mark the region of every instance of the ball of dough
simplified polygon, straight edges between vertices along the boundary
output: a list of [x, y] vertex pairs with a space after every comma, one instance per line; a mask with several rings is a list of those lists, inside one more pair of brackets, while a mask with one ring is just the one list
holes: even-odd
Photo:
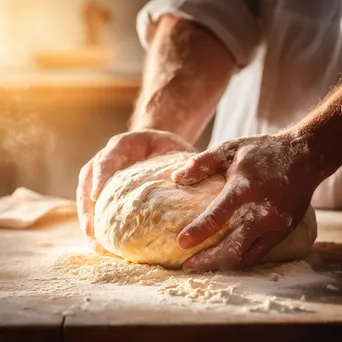
[[[201, 214], [222, 189], [225, 183], [225, 178], [221, 175], [213, 175], [199, 183], [191, 186], [184, 186], [176, 184], [170, 178], [172, 172], [183, 166], [193, 154], [186, 152], [178, 152], [149, 159], [135, 164], [126, 169], [117, 172], [106, 185], [96, 204], [94, 222], [96, 238], [106, 250], [130, 261], [137, 263], [158, 264], [170, 268], [180, 268], [185, 260], [202, 250], [220, 241], [228, 228], [223, 230], [194, 248], [187, 250], [180, 249], [177, 244], [177, 235], [183, 228]], [[314, 210], [310, 207], [302, 223], [281, 243], [277, 246], [265, 257], [264, 261], [286, 261], [305, 257], [315, 240], [317, 227]]]

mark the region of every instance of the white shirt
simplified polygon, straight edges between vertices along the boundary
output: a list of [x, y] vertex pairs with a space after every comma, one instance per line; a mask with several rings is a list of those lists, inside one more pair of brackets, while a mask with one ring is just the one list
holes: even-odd
[[[199, 23], [207, 27], [227, 48], [235, 58], [240, 70], [232, 79], [218, 106], [213, 132], [209, 146], [237, 137], [276, 132], [285, 127], [303, 118], [327, 93], [340, 80], [342, 68], [342, 0], [259, 0], [155, 0], [149, 2], [139, 13], [137, 21], [138, 35], [143, 46], [147, 48], [146, 36], [150, 24], [157, 21], [163, 14], [174, 14]], [[315, 193], [312, 202], [315, 207], [324, 208], [342, 208], [342, 167], [335, 174], [322, 183]]]

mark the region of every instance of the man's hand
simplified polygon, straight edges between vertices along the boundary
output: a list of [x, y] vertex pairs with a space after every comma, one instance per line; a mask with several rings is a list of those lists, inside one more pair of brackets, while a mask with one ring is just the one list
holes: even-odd
[[131, 132], [117, 135], [110, 139], [106, 147], [104, 148], [81, 169], [79, 177], [79, 183], [77, 189], [77, 198], [78, 214], [82, 230], [91, 241], [94, 248], [100, 252], [101, 248], [95, 240], [94, 235], [93, 219], [95, 203], [98, 198], [101, 191], [109, 179], [113, 176], [116, 171], [121, 170], [139, 161], [155, 156], [164, 154], [173, 151], [188, 151], [195, 152], [194, 148], [176, 135], [168, 132], [152, 130], [147, 130], [143, 131]]
[[174, 172], [172, 176], [175, 182], [185, 185], [189, 185], [199, 182], [205, 178], [216, 173], [221, 172], [226, 175], [227, 182], [221, 193], [217, 197], [200, 216], [187, 226], [178, 236], [178, 243], [180, 247], [186, 249], [194, 247], [215, 234], [230, 223], [230, 228], [225, 238], [218, 244], [201, 252], [188, 260], [184, 265], [184, 269], [203, 271], [215, 269], [239, 269], [254, 265], [266, 255], [271, 249], [288, 235], [301, 221], [310, 203], [313, 192], [317, 184], [310, 171], [310, 154], [304, 140], [293, 138], [292, 134], [286, 134], [256, 136], [228, 141], [197, 155], [190, 159], [185, 167]]

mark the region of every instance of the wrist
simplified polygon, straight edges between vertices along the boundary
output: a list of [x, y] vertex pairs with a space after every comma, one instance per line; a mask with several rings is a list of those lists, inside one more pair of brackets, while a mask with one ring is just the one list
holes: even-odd
[[285, 144], [288, 156], [287, 161], [291, 166], [290, 168], [290, 172], [304, 188], [305, 185], [314, 190], [326, 177], [324, 172], [322, 172], [322, 168], [321, 161], [312, 144], [312, 136], [295, 125], [275, 135]]
[[316, 187], [323, 181], [331, 175], [340, 167], [342, 162], [341, 155], [338, 150], [341, 137], [339, 133], [340, 128], [336, 129], [335, 127], [341, 127], [341, 123], [337, 123], [316, 121], [316, 111], [307, 116], [304, 120], [284, 131], [279, 134], [288, 140], [290, 152], [297, 153], [297, 157], [301, 159], [303, 170], [303, 177], [312, 181]]

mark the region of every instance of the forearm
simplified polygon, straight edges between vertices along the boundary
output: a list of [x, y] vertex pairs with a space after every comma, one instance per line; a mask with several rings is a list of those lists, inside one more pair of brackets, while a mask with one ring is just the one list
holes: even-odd
[[315, 173], [315, 177], [317, 185], [336, 171], [342, 164], [342, 153], [341, 149], [342, 145], [342, 86], [338, 86], [328, 94], [324, 100], [304, 119], [296, 125], [291, 128], [292, 134], [299, 140], [303, 141], [308, 151], [310, 162]]
[[235, 62], [232, 56], [216, 37], [198, 25], [187, 20], [170, 16], [164, 16], [159, 22], [155, 31], [151, 38], [150, 44], [143, 76], [143, 81], [141, 93], [137, 101], [135, 111], [131, 121], [131, 130], [148, 129], [156, 129], [170, 131], [179, 135], [190, 143], [194, 143], [200, 135], [214, 114], [218, 102], [227, 86], [229, 80], [235, 69]]

